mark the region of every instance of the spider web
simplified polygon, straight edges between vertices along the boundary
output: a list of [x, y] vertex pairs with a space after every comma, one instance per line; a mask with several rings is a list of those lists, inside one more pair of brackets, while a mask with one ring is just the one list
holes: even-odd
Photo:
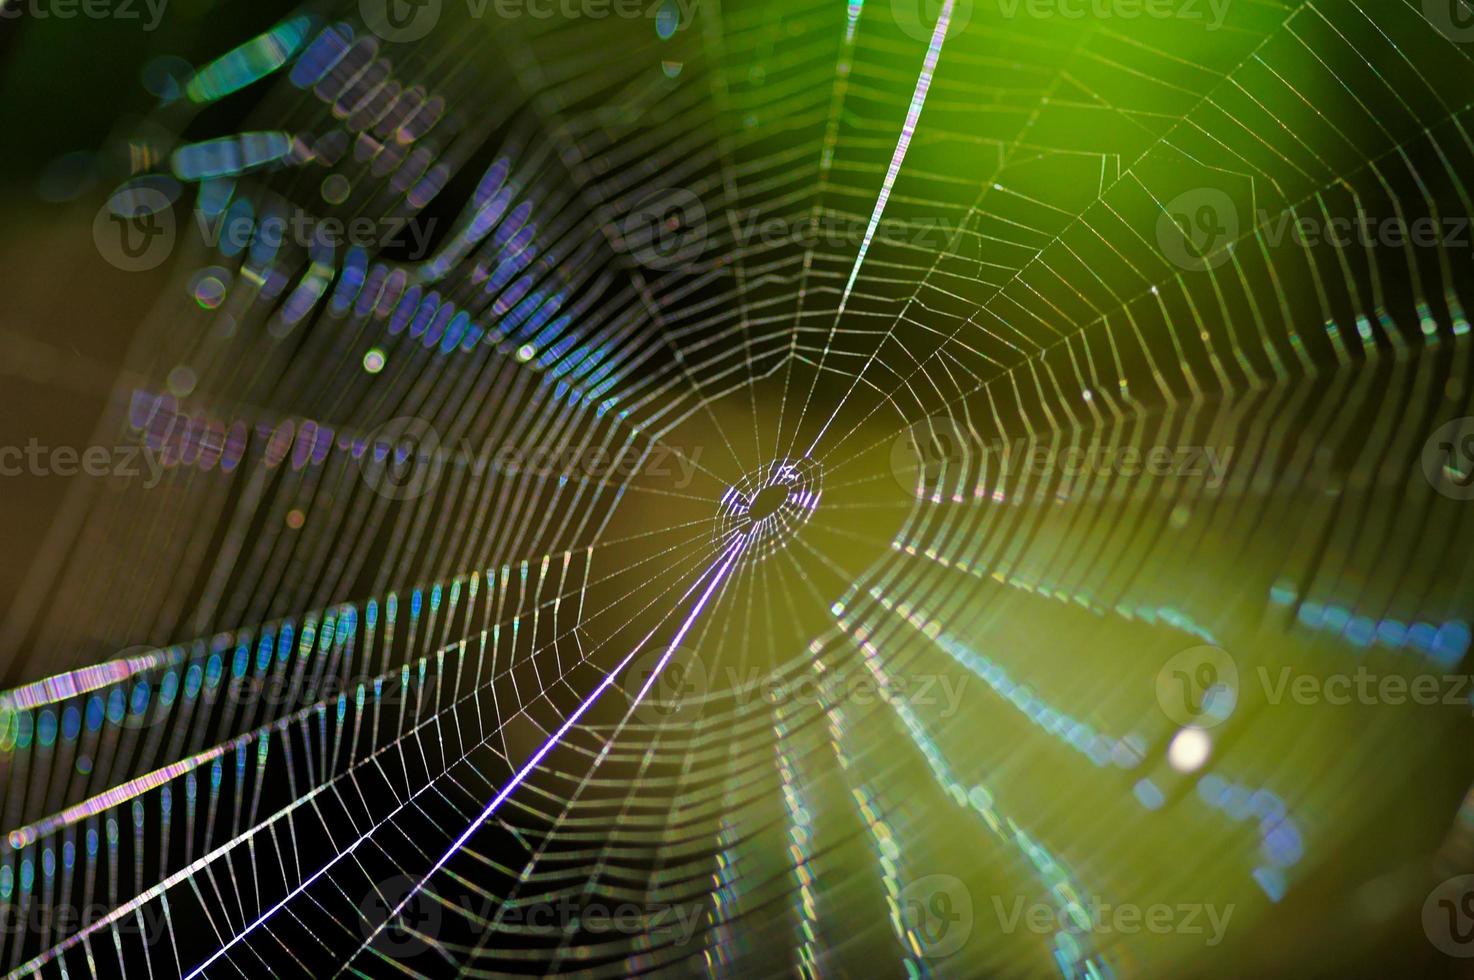
[[[1333, 241], [1284, 229], [1427, 220], [1444, 232], [1468, 214], [1470, 48], [1456, 25], [1412, 4], [1233, 2], [1222, 18], [1023, 15], [1007, 4], [703, 3], [632, 18], [499, 18], [444, 3], [424, 36], [403, 40], [362, 10], [295, 14], [199, 68], [157, 60], [144, 76], [159, 104], [91, 167], [124, 185], [105, 205], [117, 216], [173, 223], [169, 277], [98, 432], [161, 461], [158, 486], [78, 486], [6, 628], [17, 684], [0, 702], [6, 785], [0, 892], [15, 923], [0, 952], [11, 975], [753, 975], [1241, 972], [1257, 962], [1253, 930], [1285, 907], [1321, 923], [1350, 918], [1369, 829], [1400, 807], [1399, 840], [1431, 852], [1455, 815], [1417, 787], [1471, 775], [1448, 751], [1454, 715], [1273, 704], [1255, 678], [1372, 665], [1383, 675], [1456, 669], [1467, 653], [1468, 513], [1422, 466], [1433, 430], [1468, 411], [1467, 240]], [[425, 232], [432, 249], [272, 240], [272, 219], [301, 212]], [[1226, 936], [1124, 929], [1099, 911], [1119, 905], [1232, 908]], [[1212, 746], [1207, 764], [1175, 761], [1194, 737]], [[1172, 708], [1177, 681], [1199, 683], [1197, 703]]]

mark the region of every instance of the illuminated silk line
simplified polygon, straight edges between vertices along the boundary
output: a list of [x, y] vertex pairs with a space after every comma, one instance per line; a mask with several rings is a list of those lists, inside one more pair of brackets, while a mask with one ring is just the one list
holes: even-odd
[[[341, 705], [346, 704], [346, 693], [334, 699], [324, 699], [274, 721], [264, 724], [193, 755], [161, 767], [122, 783], [39, 821], [10, 831], [5, 840], [13, 849], [19, 850], [48, 835], [118, 806], [214, 760], [250, 744], [259, 738], [266, 739], [272, 730], [282, 731], [324, 709], [330, 700], [335, 700]], [[407, 676], [412, 664], [407, 663], [398, 668], [383, 673], [372, 679], [377, 684], [396, 675]], [[428, 657], [420, 657], [418, 663], [422, 677], [428, 662]], [[366, 687], [364, 683], [359, 683], [360, 694]], [[311, 796], [324, 787], [316, 787]], [[266, 748], [257, 750], [264, 756]]]
[[[387, 923], [392, 922], [427, 882], [497, 810], [501, 805], [609, 687], [639, 653], [654, 634], [658, 625], [638, 643], [523, 766], [436, 862], [419, 882], [410, 888], [385, 919], [355, 952], [355, 956], [369, 946]], [[360, 837], [316, 871], [284, 897], [187, 974], [187, 979], [201, 976], [208, 967], [223, 956], [234, 946], [335, 866], [344, 857], [353, 853], [369, 835]], [[745, 539], [739, 534], [727, 548], [715, 569], [698, 577], [677, 603], [685, 601], [709, 576], [708, 586], [675, 636], [660, 663], [665, 663], [693, 625], [718, 585], [723, 581], [745, 545]], [[640, 693], [641, 698], [659, 674], [658, 666]], [[628, 710], [633, 711], [640, 701], [636, 697]]]
[[[614, 682], [616, 676], [626, 668], [654, 633], [653, 628], [604, 679], [525, 764], [418, 882], [414, 884], [348, 960], [343, 968], [372, 943], [385, 926], [396, 919], [402, 910], [428, 882], [491, 816], [582, 716]], [[637, 707], [654, 683], [742, 552], [747, 542], [745, 535], [739, 532], [724, 553], [714, 573], [707, 573], [697, 579], [677, 603], [685, 601], [709, 574], [711, 579], [626, 711], [626, 717]]]
[[[261, 732], [253, 731], [190, 757], [170, 764], [114, 787], [43, 820], [11, 831], [7, 838], [9, 845], [17, 851], [58, 830], [102, 813], [139, 796], [253, 741]], [[285, 721], [295, 721], [317, 709], [313, 707], [302, 711]], [[282, 728], [284, 723], [275, 723], [267, 728]]]
[[58, 702], [107, 687], [149, 670], [181, 662], [183, 657], [176, 648], [158, 650], [139, 655], [121, 658], [51, 676], [22, 686], [0, 695], [0, 715], [7, 711], [26, 710]]
[[[905, 122], [859, 251], [840, 303], [837, 316], [842, 316], [862, 265], [870, 247], [913, 137], [924, 105], [949, 27], [955, 0], [946, 0], [931, 38], [925, 61], [912, 97]], [[852, 16], [859, 12], [852, 7]]]
[[[310, 789], [285, 807], [243, 833], [232, 838], [68, 937], [5, 976], [9, 980], [32, 973], [84, 941], [94, 933], [115, 923], [204, 869], [240, 843], [253, 837], [312, 802], [318, 796], [333, 789], [338, 780], [352, 775], [351, 768]], [[325, 702], [305, 707], [288, 717], [260, 727], [227, 743], [218, 754], [213, 750], [173, 765], [183, 767], [171, 773], [176, 776], [225, 753], [232, 745], [239, 749], [257, 735], [268, 734], [272, 728], [285, 731], [294, 723], [319, 711]], [[372, 827], [362, 838], [336, 857], [334, 861], [351, 852], [361, 842], [386, 824], [434, 785], [429, 782]], [[399, 745], [397, 741], [381, 747], [358, 763], [363, 766]], [[437, 716], [423, 721], [405, 737], [434, 723]], [[383, 673], [378, 681], [409, 669], [407, 665], [399, 670]], [[502, 588], [506, 588], [506, 572], [512, 565], [502, 566]], [[360, 684], [358, 706], [361, 713], [364, 685]], [[150, 773], [133, 782], [152, 781]], [[137, 795], [149, 787], [143, 787], [130, 795]], [[339, 696], [340, 710], [346, 696]], [[28, 829], [22, 828], [16, 833], [27, 833]], [[425, 658], [421, 658], [422, 674]]]
[[[835, 319], [836, 326], [843, 315], [862, 266], [874, 238], [913, 137], [935, 72], [950, 23], [955, 0], [946, 0], [938, 18], [898, 142], [890, 163], [868, 225], [842, 296]], [[839, 402], [804, 456], [810, 455], [848, 397], [848, 393]], [[851, 383], [850, 392], [857, 386], [861, 374], [857, 374]]]
[[[192, 667], [205, 663], [216, 652], [264, 638], [275, 638], [296, 628], [299, 623], [318, 623], [346, 616], [357, 618], [360, 606], [366, 610], [370, 626], [376, 621], [380, 605], [384, 606], [392, 622], [401, 591], [397, 589], [365, 600], [322, 607], [294, 617], [283, 617], [202, 638], [53, 675], [0, 693], [0, 732], [8, 711], [23, 711], [55, 704], [117, 684], [153, 670], [185, 664]], [[473, 589], [482, 576], [489, 583], [517, 568], [523, 562], [513, 561], [481, 571], [461, 574], [417, 587], [406, 593], [413, 616], [427, 599], [432, 607], [439, 605], [441, 593], [448, 593], [454, 603], [465, 585]], [[554, 552], [543, 558], [568, 562], [572, 556], [585, 552], [591, 561], [592, 548]], [[184, 647], [210, 652], [184, 654]], [[0, 738], [0, 752], [5, 748]]]

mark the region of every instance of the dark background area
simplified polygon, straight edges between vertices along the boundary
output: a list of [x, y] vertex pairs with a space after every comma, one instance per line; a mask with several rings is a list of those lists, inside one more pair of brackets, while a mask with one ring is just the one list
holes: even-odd
[[[19, 15], [0, 21], [0, 211], [7, 219], [0, 228], [0, 278], [6, 289], [0, 308], [0, 445], [23, 446], [33, 438], [46, 446], [88, 446], [115, 381], [123, 370], [131, 336], [167, 280], [168, 267], [145, 273], [126, 273], [105, 262], [91, 242], [91, 217], [123, 174], [93, 182], [71, 200], [47, 200], [41, 182], [55, 161], [67, 154], [102, 152], [150, 106], [152, 99], [141, 83], [141, 72], [150, 59], [168, 55], [198, 66], [225, 52], [229, 43], [253, 36], [298, 6], [286, 0], [219, 3], [208, 0], [169, 0], [157, 30], [146, 33], [137, 20], [31, 18], [22, 3]], [[60, 518], [70, 478], [25, 476], [3, 477], [0, 538], [7, 559], [0, 563], [0, 622], [5, 618], [44, 551], [45, 533]], [[212, 118], [243, 110], [250, 100], [212, 108]]]

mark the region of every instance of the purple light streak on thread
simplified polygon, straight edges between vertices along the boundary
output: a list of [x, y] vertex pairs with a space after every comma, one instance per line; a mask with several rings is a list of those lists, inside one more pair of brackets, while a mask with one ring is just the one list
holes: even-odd
[[[492, 815], [563, 736], [614, 682], [616, 675], [624, 670], [654, 633], [653, 629], [596, 688], [565, 721], [555, 734], [548, 739], [417, 883], [411, 887], [385, 919], [368, 937], [348, 963], [367, 947], [387, 924], [392, 922], [425, 885]], [[723, 554], [723, 560], [711, 576], [707, 586], [628, 709], [626, 716], [638, 706], [717, 588], [722, 582], [746, 543], [745, 537], [739, 533]], [[707, 576], [703, 574], [682, 597], [683, 602]]]
[[[355, 956], [370, 944], [385, 924], [392, 921], [425, 884], [491, 815], [572, 726], [613, 683], [615, 678], [638, 654], [654, 633], [653, 628], [607, 676], [594, 691], [569, 717], [554, 735], [542, 746], [418, 883], [414, 885], [358, 950]], [[186, 980], [201, 976], [206, 969], [237, 943], [325, 874], [342, 858], [352, 853], [365, 838], [361, 837], [307, 878], [298, 886], [186, 975]], [[739, 534], [723, 553], [722, 562], [706, 591], [693, 609], [672, 647], [682, 638], [747, 542]], [[677, 602], [687, 599], [710, 574], [710, 570], [698, 577]]]
[[713, 577], [707, 588], [675, 636], [665, 652], [651, 671], [650, 675], [632, 703], [631, 710], [642, 701], [692, 626], [718, 584], [725, 578], [728, 571], [746, 543], [745, 536], [739, 535], [721, 567]]

